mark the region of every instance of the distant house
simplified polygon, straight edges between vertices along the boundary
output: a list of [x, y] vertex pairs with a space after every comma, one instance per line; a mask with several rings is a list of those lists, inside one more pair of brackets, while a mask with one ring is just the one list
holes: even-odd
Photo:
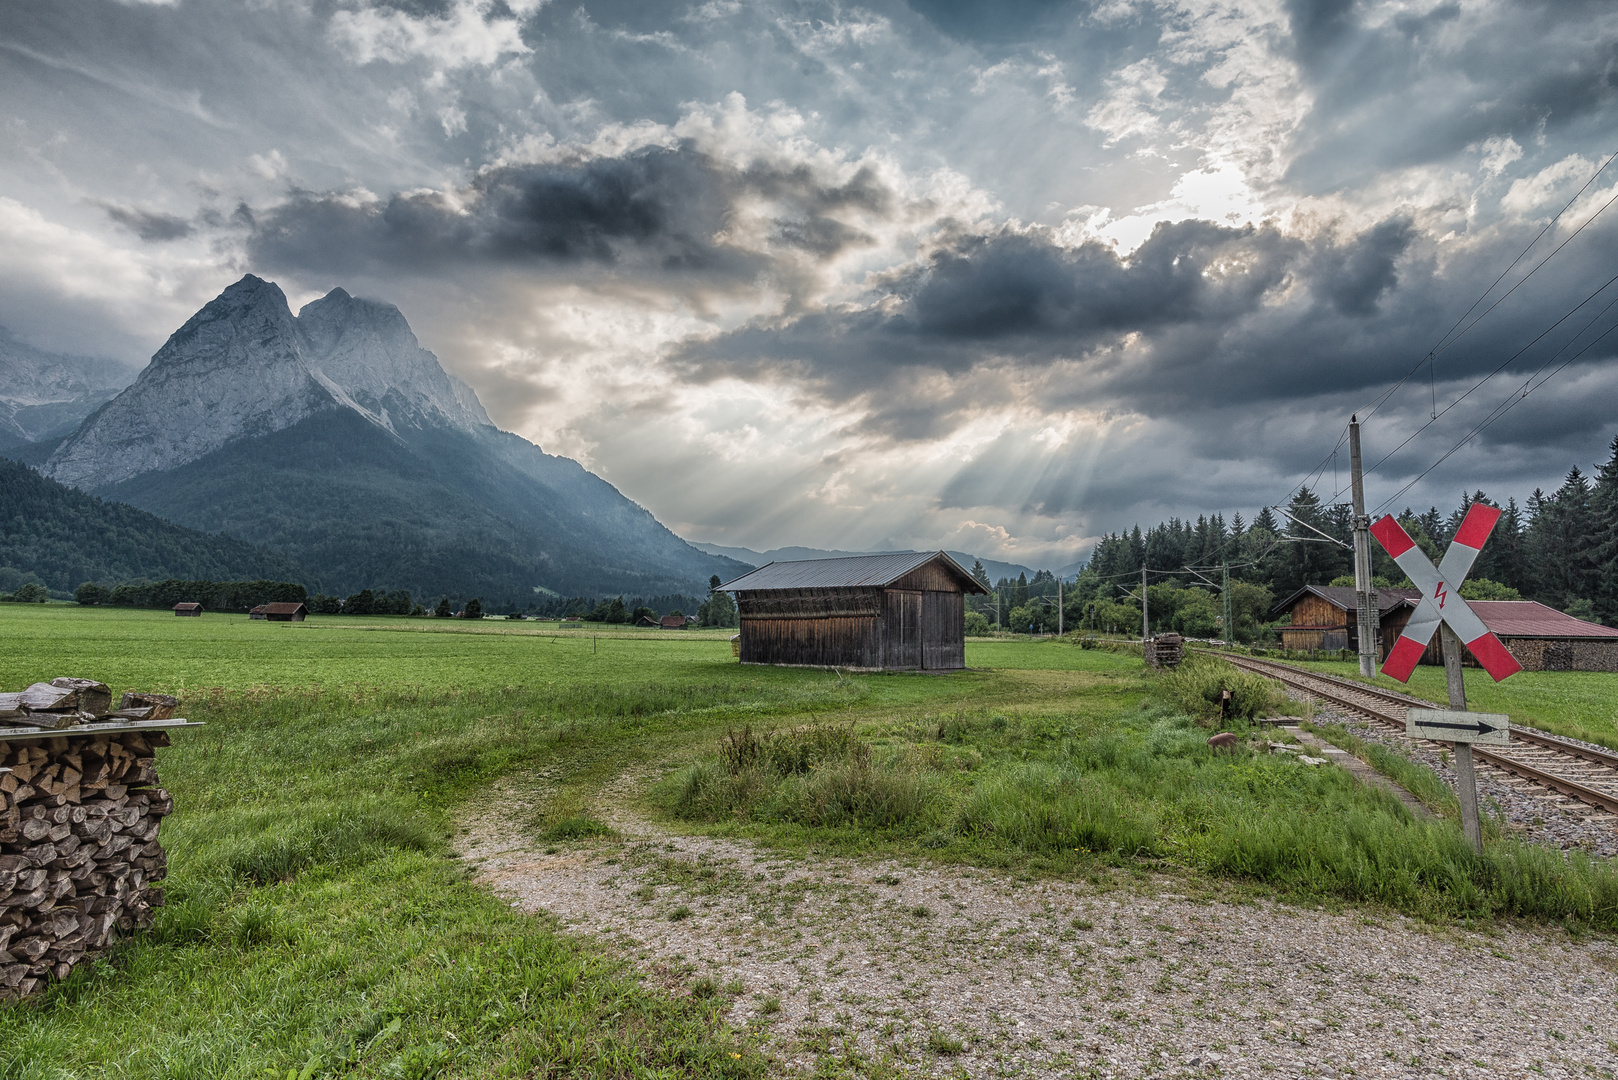
[[662, 625], [662, 619], [649, 615], [642, 615], [634, 625], [638, 627], [649, 628], [660, 628]]
[[665, 630], [672, 629], [684, 630], [687, 624], [685, 617], [680, 615], [666, 615], [661, 617], [659, 624], [660, 628]]
[[264, 605], [264, 618], [270, 621], [287, 621], [300, 622], [305, 620], [308, 614], [307, 606], [303, 603], [277, 602]]
[[263, 620], [267, 618], [266, 611], [268, 605], [259, 605], [251, 609], [249, 613], [250, 620]]
[[[1296, 650], [1358, 650], [1358, 619], [1356, 589], [1346, 586], [1304, 586], [1272, 608], [1272, 618], [1290, 614], [1291, 625], [1278, 628], [1284, 648]], [[1419, 599], [1419, 591], [1413, 588], [1378, 588], [1378, 596], [1381, 655], [1385, 656], [1413, 613], [1415, 600]]]
[[202, 613], [202, 604], [193, 602], [182, 602], [175, 605], [173, 609], [176, 616], [189, 617], [199, 617]]
[[989, 591], [946, 553], [904, 553], [771, 563], [719, 587], [736, 595], [740, 620], [739, 652], [742, 663], [843, 667], [867, 670], [958, 670], [964, 667], [964, 595], [971, 593], [984, 594]]
[[[1534, 601], [1470, 601], [1469, 606], [1527, 671], [1618, 671], [1618, 629], [1584, 621]], [[1356, 590], [1342, 586], [1305, 586], [1271, 609], [1274, 616], [1291, 613], [1291, 625], [1278, 628], [1284, 648], [1300, 650], [1358, 650]], [[1418, 606], [1421, 598], [1418, 589], [1407, 588], [1378, 588], [1380, 657], [1385, 658]], [[1443, 664], [1442, 635], [1434, 634], [1420, 662], [1424, 665]], [[1477, 666], [1469, 651], [1463, 651], [1463, 665]]]
[[[1581, 620], [1534, 601], [1468, 601], [1469, 605], [1526, 671], [1585, 671], [1618, 672], [1618, 629]], [[1443, 664], [1441, 635], [1435, 634], [1422, 658], [1423, 664]], [[1463, 649], [1463, 665], [1477, 666], [1471, 654]]]

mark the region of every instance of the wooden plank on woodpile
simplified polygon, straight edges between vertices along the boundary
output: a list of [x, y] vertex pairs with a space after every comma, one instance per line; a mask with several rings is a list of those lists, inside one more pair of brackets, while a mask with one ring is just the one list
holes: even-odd
[[94, 680], [71, 677], [58, 677], [51, 680], [50, 686], [76, 691], [78, 695], [77, 705], [80, 710], [94, 714], [102, 713], [110, 710], [112, 694], [106, 684]]
[[147, 718], [154, 720], [164, 720], [172, 718], [179, 706], [178, 699], [168, 695], [152, 693], [139, 693], [126, 691], [123, 695], [119, 706], [120, 710], [145, 707], [153, 708], [153, 714]]

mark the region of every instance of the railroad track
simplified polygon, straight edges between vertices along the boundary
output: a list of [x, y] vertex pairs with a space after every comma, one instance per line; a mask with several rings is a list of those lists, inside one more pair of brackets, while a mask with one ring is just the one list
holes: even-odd
[[[1618, 753], [1592, 748], [1557, 736], [1513, 724], [1509, 747], [1473, 747], [1474, 760], [1611, 814], [1618, 814]], [[1319, 673], [1268, 660], [1216, 653], [1234, 666], [1265, 675], [1403, 732], [1408, 707], [1434, 708], [1432, 703], [1409, 695], [1367, 686], [1352, 680]]]

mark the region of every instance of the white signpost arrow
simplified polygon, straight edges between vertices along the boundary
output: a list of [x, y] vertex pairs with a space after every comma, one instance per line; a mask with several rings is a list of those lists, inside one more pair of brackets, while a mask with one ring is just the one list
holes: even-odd
[[1509, 745], [1510, 728], [1508, 715], [1434, 709], [1409, 708], [1407, 712], [1407, 734], [1416, 738], [1439, 741]]
[[1471, 749], [1473, 743], [1509, 744], [1509, 718], [1504, 715], [1467, 712], [1459, 651], [1462, 642], [1497, 683], [1523, 669], [1519, 663], [1460, 596], [1459, 589], [1501, 513], [1495, 508], [1476, 502], [1469, 509], [1455, 537], [1436, 568], [1394, 518], [1386, 515], [1369, 529], [1421, 592], [1422, 599], [1382, 666], [1382, 673], [1406, 683], [1435, 631], [1442, 629], [1450, 710], [1412, 708], [1407, 710], [1407, 735], [1452, 743], [1463, 829], [1477, 851], [1482, 852], [1481, 827]]

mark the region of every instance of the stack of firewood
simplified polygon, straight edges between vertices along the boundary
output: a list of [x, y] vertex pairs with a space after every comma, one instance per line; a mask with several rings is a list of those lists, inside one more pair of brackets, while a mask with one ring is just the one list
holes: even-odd
[[157, 839], [161, 819], [172, 811], [172, 797], [157, 785], [154, 752], [171, 741], [164, 730], [90, 730], [74, 735], [75, 726], [170, 719], [179, 702], [164, 695], [124, 694], [118, 710], [111, 709], [111, 693], [104, 684], [82, 679], [60, 679], [35, 684], [19, 694], [0, 694], [0, 1000], [29, 995], [51, 978], [65, 979], [76, 964], [108, 947], [120, 933], [152, 925], [153, 908], [162, 904], [162, 890], [154, 886], [166, 876], [166, 856]]

